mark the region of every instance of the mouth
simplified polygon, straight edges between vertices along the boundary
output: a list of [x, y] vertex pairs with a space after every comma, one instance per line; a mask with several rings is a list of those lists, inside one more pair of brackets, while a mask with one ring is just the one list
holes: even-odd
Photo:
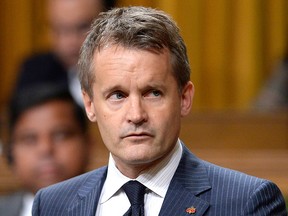
[[38, 172], [39, 176], [41, 176], [43, 178], [57, 178], [60, 172], [59, 167], [59, 166], [54, 163], [50, 162], [45, 162], [41, 163], [38, 167]]
[[136, 144], [136, 143], [139, 144], [149, 141], [152, 137], [153, 139], [153, 135], [150, 133], [145, 132], [141, 132], [137, 133], [138, 132], [132, 132], [134, 133], [129, 133], [123, 136], [122, 139], [127, 140], [129, 142]]
[[140, 138], [147, 137], [151, 137], [153, 136], [149, 133], [145, 132], [140, 132], [142, 133], [130, 133], [126, 135], [123, 136], [123, 138]]
[[59, 170], [55, 167], [49, 166], [44, 166], [46, 167], [42, 167], [40, 171], [41, 175], [46, 176], [52, 176], [57, 175], [58, 171]]

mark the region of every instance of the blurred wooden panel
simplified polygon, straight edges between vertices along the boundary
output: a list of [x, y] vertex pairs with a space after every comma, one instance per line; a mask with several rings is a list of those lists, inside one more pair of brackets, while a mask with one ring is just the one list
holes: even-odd
[[263, 63], [261, 59], [263, 58], [263, 50], [262, 46], [264, 38], [262, 36], [262, 18], [261, 20], [262, 12], [262, 5], [261, 1], [253, 0], [244, 0], [242, 1], [235, 1], [235, 4], [233, 4], [234, 18], [233, 25], [234, 25], [233, 32], [233, 45], [232, 56], [231, 60], [233, 63], [233, 86], [231, 86], [231, 89], [234, 94], [234, 104], [238, 107], [245, 108], [244, 104], [249, 104], [252, 95], [254, 95], [256, 90], [255, 87], [258, 83], [259, 72], [263, 70]]
[[19, 64], [24, 56], [28, 54], [31, 48], [31, 39], [32, 35], [31, 22], [32, 18], [31, 5], [31, 0], [21, 0], [17, 1], [1, 1], [0, 13], [1, 31], [0, 43], [1, 45], [1, 54], [0, 58], [1, 68], [0, 77], [1, 81], [0, 90], [0, 105], [6, 102], [9, 97], [11, 91], [15, 81], [16, 74]]
[[[226, 91], [229, 86], [228, 78], [226, 73], [228, 69], [227, 65], [227, 61], [230, 57], [229, 50], [229, 28], [230, 14], [231, 8], [229, 8], [229, 5], [226, 0], [218, 0], [217, 2], [213, 1], [203, 1], [202, 10], [202, 33], [201, 31], [202, 39], [202, 48], [201, 57], [202, 61], [200, 73], [201, 77], [202, 88], [198, 90], [200, 95], [202, 104], [206, 107], [210, 107], [214, 109], [218, 109], [222, 107], [223, 104], [226, 104]], [[195, 83], [196, 87], [197, 90], [197, 83]]]
[[[271, 77], [273, 72], [276, 72], [275, 65], [279, 64], [283, 57], [283, 53], [286, 53], [288, 56], [288, 46], [287, 42], [288, 38], [288, 18], [287, 14], [288, 8], [288, 0], [266, 0], [264, 6], [265, 4], [265, 30], [264, 34], [266, 39], [264, 46], [264, 50], [266, 51], [266, 55], [264, 57], [264, 65], [263, 76], [260, 76], [261, 81], [260, 84], [261, 84]], [[283, 44], [287, 44], [284, 47]]]
[[242, 112], [206, 112], [194, 113], [192, 112], [188, 117], [183, 119], [181, 138], [184, 142], [189, 144], [193, 149], [196, 148], [230, 149], [228, 148], [237, 149], [275, 149], [273, 148], [282, 149], [288, 149], [288, 112], [272, 113]]

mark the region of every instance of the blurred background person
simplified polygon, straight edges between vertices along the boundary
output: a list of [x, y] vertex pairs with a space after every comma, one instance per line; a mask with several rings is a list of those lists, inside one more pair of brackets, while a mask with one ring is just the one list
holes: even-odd
[[51, 40], [52, 50], [49, 52], [36, 54], [27, 58], [21, 66], [20, 70], [14, 91], [15, 94], [28, 86], [36, 84], [51, 83], [58, 83], [69, 89], [76, 102], [82, 105], [82, 100], [80, 86], [77, 75], [77, 68], [76, 66], [79, 54], [79, 50], [90, 26], [93, 19], [97, 17], [100, 12], [108, 9], [114, 6], [114, 0], [47, 0], [47, 10], [49, 33]]
[[275, 67], [271, 77], [267, 80], [265, 85], [262, 88], [253, 105], [257, 110], [264, 111], [278, 111], [283, 109], [288, 110], [288, 50], [287, 53], [281, 61]]
[[35, 86], [26, 89], [13, 98], [10, 107], [9, 128], [9, 140], [7, 146], [7, 160], [13, 172], [22, 186], [22, 190], [18, 192], [0, 197], [0, 215], [11, 216], [20, 216], [31, 215], [31, 211], [34, 194], [41, 188], [70, 178], [85, 172], [88, 162], [88, 155], [90, 144], [90, 138], [87, 132], [87, 121], [82, 108], [76, 103], [67, 89], [57, 86], [43, 85], [41, 86]]

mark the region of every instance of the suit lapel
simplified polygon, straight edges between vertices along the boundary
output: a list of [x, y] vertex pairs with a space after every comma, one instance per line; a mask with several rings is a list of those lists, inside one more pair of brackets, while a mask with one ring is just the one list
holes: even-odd
[[[180, 216], [191, 215], [185, 211], [190, 208], [191, 212], [196, 211], [192, 214], [196, 216], [201, 216], [206, 212], [209, 207], [209, 203], [201, 198], [197, 197], [197, 195], [201, 194], [211, 189], [205, 167], [200, 162], [183, 144], [183, 153], [178, 167], [172, 179], [159, 214], [159, 216]], [[68, 215], [75, 216], [81, 215], [90, 216], [95, 216], [100, 195], [107, 173], [107, 166], [97, 171], [93, 171], [78, 190], [78, 196], [73, 201], [68, 211]]]
[[[168, 216], [194, 215], [201, 216], [206, 212], [209, 207], [209, 204], [210, 203], [196, 196], [200, 194], [211, 189], [211, 186], [208, 179], [207, 173], [205, 168], [195, 156], [182, 144], [183, 149], [183, 153], [178, 167], [172, 179], [170, 184], [166, 195], [159, 215], [162, 216], [170, 215]], [[190, 209], [190, 214], [185, 211], [189, 211]]]
[[80, 215], [91, 216], [95, 216], [96, 211], [98, 202], [99, 200], [103, 185], [106, 178], [107, 172], [107, 167], [104, 167], [96, 171], [93, 171], [92, 173], [81, 186], [78, 190], [78, 195], [73, 201], [71, 204], [70, 208], [68, 210], [68, 215], [73, 215], [77, 216]]

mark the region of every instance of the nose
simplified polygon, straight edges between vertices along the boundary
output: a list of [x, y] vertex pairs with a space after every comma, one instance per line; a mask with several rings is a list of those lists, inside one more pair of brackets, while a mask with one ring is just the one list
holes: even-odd
[[61, 47], [64, 50], [61, 52], [65, 52], [68, 54], [75, 52], [79, 52], [79, 50], [83, 41], [83, 36], [74, 31], [69, 31], [65, 33], [64, 33], [58, 37], [58, 43]]
[[53, 148], [53, 140], [49, 137], [43, 137], [43, 138], [39, 140], [38, 149], [39, 153], [43, 155], [48, 155], [52, 154], [54, 146]]
[[147, 121], [148, 117], [145, 107], [141, 98], [135, 97], [131, 97], [130, 99], [129, 106], [127, 110], [127, 119], [129, 123], [132, 123], [136, 125], [140, 125], [145, 122]]

